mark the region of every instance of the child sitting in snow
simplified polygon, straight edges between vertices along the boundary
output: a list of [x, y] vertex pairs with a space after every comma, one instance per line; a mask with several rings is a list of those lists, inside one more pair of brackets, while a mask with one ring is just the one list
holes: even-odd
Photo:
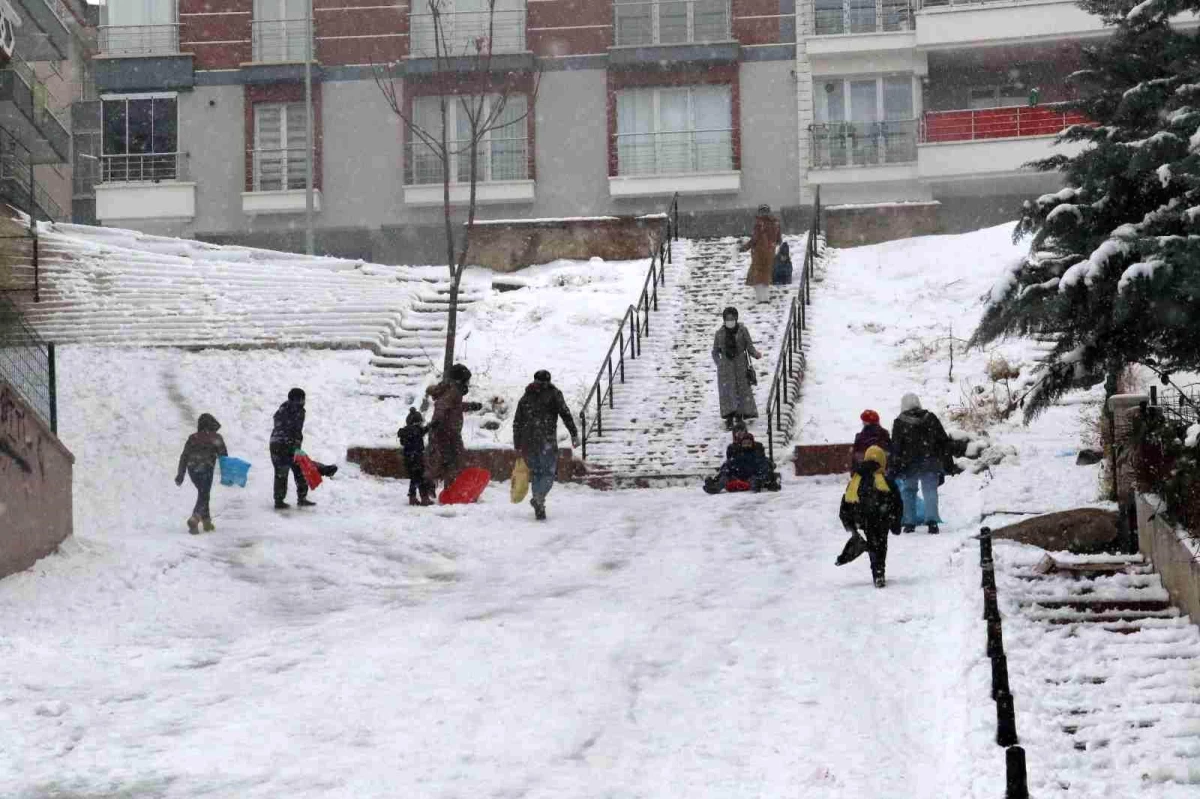
[[780, 490], [779, 476], [764, 449], [747, 430], [745, 423], [737, 422], [733, 429], [733, 442], [727, 446], [725, 461], [717, 474], [705, 481], [705, 491], [709, 493], [718, 493], [734, 480], [746, 485], [741, 489], [758, 492], [763, 490], [776, 491]]
[[202, 523], [205, 531], [211, 531], [215, 529], [211, 519], [210, 497], [217, 458], [228, 455], [225, 443], [219, 434], [220, 424], [211, 414], [203, 413], [198, 417], [197, 432], [190, 435], [180, 456], [175, 482], [179, 487], [183, 483], [185, 470], [199, 493], [192, 514], [186, 522], [190, 533], [197, 534]]
[[[423, 425], [423, 415], [414, 408], [410, 408], [405, 426], [400, 428], [397, 434], [401, 443], [406, 472], [409, 476], [409, 504], [415, 506], [419, 505], [424, 506], [433, 505], [434, 484], [425, 477], [424, 454], [425, 445], [424, 438], [429, 429]], [[418, 491], [422, 498], [418, 501]]]
[[[899, 489], [894, 480], [886, 476], [888, 455], [880, 446], [872, 446], [867, 449], [862, 463], [856, 465], [841, 503], [839, 516], [846, 530], [855, 536], [860, 532], [864, 534], [875, 586], [880, 589], [885, 586], [885, 571], [888, 531], [895, 535], [900, 534], [903, 506]], [[835, 563], [842, 565], [860, 554], [859, 550], [851, 553], [844, 552]]]

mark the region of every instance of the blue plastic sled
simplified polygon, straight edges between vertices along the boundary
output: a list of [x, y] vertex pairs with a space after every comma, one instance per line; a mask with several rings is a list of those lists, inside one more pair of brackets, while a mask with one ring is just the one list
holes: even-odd
[[221, 456], [218, 460], [220, 472], [220, 483], [224, 486], [231, 486], [246, 487], [248, 474], [251, 464], [243, 460], [231, 457]]

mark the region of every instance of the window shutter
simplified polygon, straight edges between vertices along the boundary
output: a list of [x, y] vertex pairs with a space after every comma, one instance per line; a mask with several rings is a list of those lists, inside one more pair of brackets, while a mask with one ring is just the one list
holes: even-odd
[[273, 104], [260, 104], [255, 107], [256, 127], [254, 185], [254, 191], [276, 191], [283, 189], [283, 171], [285, 167], [283, 131], [282, 106]]

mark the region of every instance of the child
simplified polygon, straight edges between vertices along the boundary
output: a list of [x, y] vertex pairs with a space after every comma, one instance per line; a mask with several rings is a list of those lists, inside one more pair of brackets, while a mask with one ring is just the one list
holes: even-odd
[[775, 257], [772, 272], [772, 283], [776, 285], [785, 285], [792, 283], [793, 271], [793, 267], [790, 255], [790, 248], [786, 241], [781, 243]]
[[[862, 464], [857, 465], [841, 503], [839, 515], [845, 529], [853, 534], [861, 531], [865, 537], [875, 586], [882, 589], [885, 585], [885, 566], [887, 550], [887, 533], [900, 534], [903, 505], [897, 483], [886, 476], [887, 454], [879, 445], [867, 448]], [[839, 559], [838, 566], [844, 562]]]
[[861, 431], [856, 435], [852, 451], [852, 470], [863, 462], [867, 449], [872, 446], [879, 446], [887, 453], [891, 448], [890, 436], [886, 428], [881, 426], [879, 413], [868, 408], [861, 413], [860, 418], [864, 425]]
[[[424, 453], [424, 437], [428, 430], [423, 424], [423, 416], [414, 408], [410, 408], [405, 426], [399, 429], [397, 434], [401, 443], [405, 467], [410, 479], [409, 490], [409, 504], [413, 506], [428, 506], [433, 504], [433, 483], [425, 478]], [[421, 498], [419, 502], [417, 498], [419, 490]]]
[[217, 457], [228, 455], [225, 443], [219, 434], [220, 424], [211, 414], [203, 413], [198, 417], [197, 432], [189, 436], [179, 460], [176, 482], [177, 486], [183, 483], [185, 470], [198, 491], [198, 497], [192, 514], [186, 521], [190, 534], [198, 534], [200, 525], [208, 532], [216, 529], [212, 523], [209, 503]]

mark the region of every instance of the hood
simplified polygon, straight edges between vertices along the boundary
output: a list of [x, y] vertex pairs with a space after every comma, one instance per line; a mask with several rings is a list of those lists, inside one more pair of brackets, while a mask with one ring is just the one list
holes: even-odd
[[423, 423], [423, 417], [420, 412], [414, 408], [410, 408], [406, 418], [406, 425], [419, 425]]
[[913, 393], [906, 393], [901, 400], [901, 411], [904, 412], [921, 409], [921, 403], [917, 395]]
[[216, 432], [220, 430], [221, 424], [210, 414], [204, 413], [199, 416], [197, 428], [199, 432]]
[[888, 456], [885, 450], [878, 446], [871, 446], [866, 451], [864, 457], [864, 464], [869, 463], [875, 464], [881, 469], [886, 469], [887, 465]]

